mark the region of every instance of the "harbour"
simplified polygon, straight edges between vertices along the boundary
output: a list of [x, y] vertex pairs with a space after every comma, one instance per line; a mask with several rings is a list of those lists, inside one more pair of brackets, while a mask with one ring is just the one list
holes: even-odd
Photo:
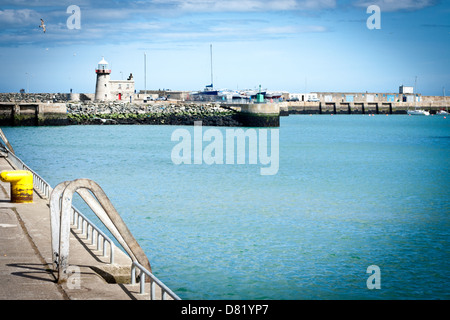
[[450, 102], [450, 97], [442, 96], [424, 96], [416, 91], [416, 87], [400, 85], [397, 93], [325, 92], [295, 93], [263, 89], [243, 90], [215, 89], [213, 83], [213, 78], [211, 74], [211, 83], [202, 91], [142, 90], [137, 93], [132, 72], [126, 80], [111, 80], [110, 75], [112, 71], [109, 64], [103, 57], [95, 69], [96, 77], [95, 93], [50, 93], [0, 93], [0, 125], [57, 125], [80, 124], [157, 124], [192, 125], [196, 121], [201, 121], [213, 126], [270, 127], [280, 127], [280, 117], [292, 114], [407, 114], [412, 110], [419, 108], [431, 114], [447, 113]]
[[[78, 301], [65, 308], [59, 301], [79, 300], [92, 317], [96, 311], [104, 317], [123, 311], [169, 318], [286, 318], [307, 313], [305, 306], [317, 314], [358, 313], [343, 301], [369, 301], [374, 312], [381, 312], [380, 301], [450, 300], [450, 126], [448, 1], [361, 1], [217, 1], [90, 1], [74, 4], [36, 0], [31, 3], [8, 1], [0, 10], [0, 70], [0, 299], [8, 310], [26, 310], [28, 300], [36, 314], [52, 315], [59, 306], [71, 311]], [[318, 308], [317, 301], [341, 301], [330, 308]], [[425, 311], [422, 303], [413, 303], [408, 312]]]
[[109, 103], [99, 103], [83, 104], [71, 102], [62, 103], [22, 102], [0, 102], [0, 124], [9, 126], [62, 125], [87, 124], [160, 124], [193, 125], [194, 121], [203, 121], [214, 126], [232, 126], [279, 127], [279, 116], [286, 116], [293, 114], [406, 114], [410, 111], [418, 108], [427, 111], [431, 116], [447, 110], [450, 104], [450, 99], [438, 101], [416, 102], [295, 102], [287, 101], [257, 104], [245, 103], [213, 103], [182, 101], [174, 101], [154, 102], [149, 104]]

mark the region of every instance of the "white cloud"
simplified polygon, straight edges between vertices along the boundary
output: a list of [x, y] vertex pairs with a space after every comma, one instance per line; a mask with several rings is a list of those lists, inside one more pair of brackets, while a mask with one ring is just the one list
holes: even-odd
[[336, 8], [336, 0], [320, 0], [316, 1], [312, 0], [305, 0], [303, 1], [297, 1], [298, 7], [300, 9], [312, 10], [331, 9]]
[[296, 34], [300, 33], [321, 32], [326, 32], [327, 28], [323, 26], [315, 25], [306, 25], [304, 26], [280, 26], [268, 27], [263, 29], [262, 32], [266, 34]]
[[[65, 8], [53, 8], [47, 11], [39, 12], [30, 9], [0, 10], [0, 24], [9, 28], [17, 28], [23, 36], [14, 43], [41, 43], [47, 46], [51, 44], [87, 43], [94, 42], [101, 38], [104, 43], [134, 42], [139, 41], [143, 42], [190, 41], [201, 41], [213, 39], [217, 41], [232, 41], [240, 39], [258, 40], [256, 39], [291, 37], [304, 32], [312, 33], [329, 31], [325, 27], [313, 25], [289, 25], [289, 22], [281, 21], [274, 26], [274, 22], [279, 20], [279, 16], [273, 11], [286, 11], [315, 10], [333, 8], [336, 4], [336, 0], [280, 0], [276, 1], [264, 0], [174, 0], [132, 1], [129, 6], [121, 8], [115, 2], [109, 7], [104, 0], [81, 7], [81, 30], [68, 30], [66, 26], [67, 14]], [[251, 12], [263, 14], [258, 19], [247, 17], [243, 20], [239, 17], [223, 18], [219, 15], [224, 12]], [[38, 26], [40, 22], [41, 14], [47, 25], [47, 32], [43, 38]], [[171, 11], [175, 14], [183, 17], [171, 18], [163, 17], [165, 11]], [[12, 39], [4, 36], [0, 38], [0, 45], [8, 45]], [[201, 13], [197, 18], [191, 18], [197, 12]], [[206, 18], [204, 12], [212, 12]], [[6, 30], [0, 34], [11, 32]], [[35, 35], [41, 35], [38, 39]]]
[[336, 0], [253, 0], [175, 0], [171, 1], [159, 0], [155, 0], [151, 3], [155, 5], [168, 6], [182, 11], [195, 12], [261, 12], [280, 11], [303, 10], [316, 10], [334, 8], [336, 7]]
[[72, 4], [75, 4], [79, 6], [89, 4], [91, 0], [76, 0], [76, 2], [73, 0], [2, 0], [2, 5], [6, 6], [23, 7], [29, 8], [30, 7], [66, 7]]
[[382, 11], [413, 11], [422, 9], [431, 6], [435, 5], [437, 1], [435, 0], [359, 0], [354, 3], [355, 6], [360, 7], [367, 7], [371, 5], [378, 5]]
[[36, 11], [28, 9], [21, 9], [17, 10], [7, 9], [5, 10], [0, 10], [0, 25], [6, 26], [21, 27], [19, 26], [29, 25], [33, 23], [40, 24], [40, 15]]

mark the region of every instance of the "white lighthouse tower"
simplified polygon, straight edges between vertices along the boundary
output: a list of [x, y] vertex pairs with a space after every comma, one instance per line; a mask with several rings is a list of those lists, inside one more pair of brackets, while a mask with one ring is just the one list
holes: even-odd
[[110, 83], [110, 75], [111, 71], [109, 68], [108, 63], [102, 56], [102, 60], [98, 63], [98, 67], [96, 70], [97, 78], [96, 83], [95, 100], [102, 101], [111, 100]]

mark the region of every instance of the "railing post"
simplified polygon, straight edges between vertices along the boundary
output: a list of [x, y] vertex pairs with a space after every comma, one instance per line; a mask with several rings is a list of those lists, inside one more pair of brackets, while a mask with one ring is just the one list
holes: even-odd
[[115, 246], [113, 242], [111, 240], [110, 245], [110, 264], [113, 264], [114, 262], [114, 250]]
[[101, 239], [103, 238], [101, 234], [97, 233], [97, 243], [96, 250], [99, 250], [101, 245]]
[[[90, 238], [92, 233], [93, 228], [92, 228], [91, 224], [89, 224], [87, 225], [86, 234], [86, 240], [87, 242]], [[91, 233], [90, 231], [91, 229]]]
[[52, 252], [52, 256], [53, 266], [55, 270], [58, 268], [59, 263], [60, 241], [61, 217], [61, 208], [60, 203], [61, 199], [61, 195], [65, 187], [67, 186], [68, 182], [62, 182], [55, 187], [52, 192], [50, 196], [50, 210], [51, 234]]
[[144, 271], [141, 270], [140, 275], [140, 280], [139, 278], [140, 284], [140, 294], [144, 294], [145, 292], [145, 276], [146, 276], [144, 272]]
[[60, 230], [60, 245], [59, 252], [60, 262], [58, 271], [59, 277], [58, 282], [63, 282], [67, 281], [68, 275], [67, 273], [69, 253], [70, 233], [70, 211], [72, 208], [72, 193], [67, 193], [67, 186], [63, 192], [62, 201], [61, 219]]
[[103, 238], [103, 257], [106, 257], [107, 255], [107, 251], [106, 249], [107, 243], [106, 239]]
[[131, 285], [135, 285], [136, 281], [136, 267], [134, 263], [132, 263], [131, 270]]
[[[151, 282], [150, 295], [150, 300], [155, 300], [155, 282], [152, 278]], [[162, 287], [161, 290], [162, 292]]]
[[91, 244], [92, 246], [95, 242], [95, 236], [98, 235], [98, 231], [97, 230], [93, 230], [92, 233], [91, 242]]

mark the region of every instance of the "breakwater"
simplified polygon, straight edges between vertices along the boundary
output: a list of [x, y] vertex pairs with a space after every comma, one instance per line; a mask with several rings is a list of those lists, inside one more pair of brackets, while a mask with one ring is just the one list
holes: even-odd
[[237, 111], [214, 104], [180, 104], [168, 103], [146, 104], [134, 104], [126, 103], [111, 102], [107, 103], [66, 103], [68, 123], [74, 125], [104, 124], [108, 125], [121, 124], [181, 125], [193, 125], [195, 121], [202, 121], [204, 126], [243, 126]]
[[0, 102], [10, 102], [33, 103], [46, 103], [50, 102], [55, 103], [61, 103], [69, 101], [71, 95], [68, 93], [0, 93]]
[[423, 109], [433, 114], [442, 109], [448, 109], [450, 106], [450, 101], [446, 101], [441, 101], [404, 102], [326, 102], [322, 101], [314, 102], [285, 102], [280, 108], [280, 114], [285, 116], [291, 114], [407, 114], [407, 111], [417, 108]]
[[67, 112], [65, 103], [46, 103], [38, 102], [34, 103], [26, 102], [0, 102], [0, 125], [5, 126], [31, 126], [54, 125], [68, 125]]
[[[14, 101], [6, 101], [0, 102], [0, 125], [7, 126], [81, 125], [100, 124], [110, 125], [119, 124], [180, 125], [193, 125], [195, 121], [202, 121], [204, 126], [226, 126], [235, 127], [244, 125], [238, 111], [234, 109], [211, 104], [168, 103], [164, 102], [149, 104], [136, 104], [116, 102], [67, 102], [63, 103], [43, 102], [35, 97], [34, 102], [12, 99], [12, 93], [9, 98]], [[49, 98], [43, 94], [42, 98]]]

